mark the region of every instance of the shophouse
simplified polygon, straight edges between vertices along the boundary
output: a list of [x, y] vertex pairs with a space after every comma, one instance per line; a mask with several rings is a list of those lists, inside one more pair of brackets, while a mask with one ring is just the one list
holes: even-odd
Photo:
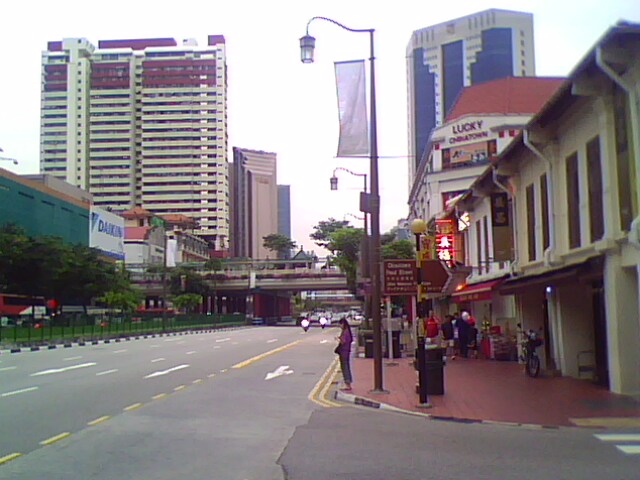
[[501, 272], [510, 274], [498, 284], [487, 283], [475, 292], [479, 294], [495, 288], [503, 295], [514, 296], [516, 320], [526, 329], [541, 331], [545, 339], [543, 366], [563, 375], [593, 379], [617, 393], [640, 394], [640, 292], [640, 190], [638, 186], [640, 167], [640, 133], [638, 103], [640, 92], [640, 25], [620, 22], [606, 33], [574, 69], [567, 80], [490, 167], [479, 177], [456, 205], [457, 212], [464, 211], [470, 219], [468, 238], [472, 258], [476, 257], [480, 266], [471, 278], [497, 278]]

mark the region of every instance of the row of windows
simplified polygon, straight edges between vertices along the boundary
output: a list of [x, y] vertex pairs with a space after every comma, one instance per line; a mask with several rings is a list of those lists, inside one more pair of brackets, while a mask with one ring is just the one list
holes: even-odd
[[[589, 194], [588, 203], [590, 225], [589, 238], [590, 243], [598, 241], [604, 236], [604, 220], [602, 166], [601, 159], [600, 139], [597, 135], [586, 144], [586, 163], [587, 181]], [[575, 249], [582, 246], [580, 205], [581, 199], [580, 185], [579, 158], [578, 152], [574, 152], [565, 158], [564, 166], [565, 170], [568, 234], [569, 249]], [[526, 186], [525, 195], [527, 222], [528, 256], [529, 261], [535, 261], [538, 256], [536, 233], [536, 192], [534, 183]], [[549, 181], [545, 172], [539, 179], [539, 185], [542, 225], [542, 252], [550, 246], [550, 233], [549, 226], [550, 218], [548, 190], [549, 186]]]

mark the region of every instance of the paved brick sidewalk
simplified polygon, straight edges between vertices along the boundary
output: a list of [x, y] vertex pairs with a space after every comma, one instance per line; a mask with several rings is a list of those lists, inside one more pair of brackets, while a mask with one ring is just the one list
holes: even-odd
[[416, 393], [417, 373], [413, 366], [413, 358], [395, 359], [396, 366], [389, 366], [388, 358], [383, 361], [383, 387], [390, 392], [386, 394], [374, 394], [370, 392], [373, 387], [373, 359], [354, 358], [352, 368], [354, 377], [353, 392], [355, 396], [403, 409], [441, 417], [555, 426], [583, 425], [588, 426], [640, 426], [640, 403], [631, 398], [614, 394], [587, 381], [570, 378], [529, 378], [524, 374], [521, 366], [514, 362], [501, 362], [489, 360], [461, 359], [447, 362], [445, 369], [445, 395], [428, 397], [433, 408], [425, 409], [418, 406], [419, 399]]

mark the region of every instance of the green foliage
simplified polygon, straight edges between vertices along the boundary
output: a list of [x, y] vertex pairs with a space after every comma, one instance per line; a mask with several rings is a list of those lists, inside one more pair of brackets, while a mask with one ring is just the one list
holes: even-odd
[[349, 226], [349, 221], [339, 221], [331, 217], [327, 221], [319, 221], [318, 225], [314, 226], [315, 231], [310, 236], [311, 239], [315, 241], [316, 245], [323, 248], [327, 248], [331, 241], [331, 235], [335, 232]]
[[278, 258], [286, 258], [291, 250], [296, 248], [296, 242], [292, 241], [288, 236], [277, 233], [273, 233], [263, 237], [263, 246], [267, 249], [278, 254]]
[[189, 312], [194, 310], [204, 302], [202, 296], [195, 294], [189, 294], [176, 295], [172, 300], [175, 307], [179, 310], [183, 310]]
[[350, 227], [345, 227], [331, 233], [327, 247], [334, 255], [332, 261], [346, 274], [348, 287], [352, 292], [356, 292], [356, 281], [360, 248], [364, 234], [363, 230]]
[[223, 270], [224, 266], [224, 263], [222, 259], [218, 258], [212, 258], [205, 262], [204, 267], [206, 270], [210, 270], [214, 272], [214, 273], [218, 271]]
[[210, 295], [212, 290], [203, 277], [193, 268], [185, 266], [179, 266], [168, 269], [169, 287], [170, 291], [173, 295], [188, 294], [196, 294], [202, 296]]
[[400, 241], [395, 241], [382, 246], [381, 253], [383, 259], [414, 259], [416, 254], [415, 249], [414, 243], [409, 240], [398, 240]]
[[43, 296], [49, 299], [56, 298], [62, 306], [71, 304], [88, 306], [93, 298], [103, 295], [113, 287], [117, 275], [115, 266], [102, 258], [97, 250], [83, 245], [71, 245], [56, 237], [29, 237], [21, 228], [10, 225], [0, 227], [0, 290], [12, 293], [33, 296]]
[[132, 288], [124, 291], [109, 291], [99, 300], [112, 310], [119, 310], [126, 313], [134, 311], [142, 303], [142, 293], [135, 289]]

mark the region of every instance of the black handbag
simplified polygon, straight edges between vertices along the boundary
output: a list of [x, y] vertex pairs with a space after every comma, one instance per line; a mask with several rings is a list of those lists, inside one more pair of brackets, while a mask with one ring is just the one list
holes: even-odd
[[334, 352], [336, 354], [340, 354], [341, 344], [339, 344], [335, 347]]

